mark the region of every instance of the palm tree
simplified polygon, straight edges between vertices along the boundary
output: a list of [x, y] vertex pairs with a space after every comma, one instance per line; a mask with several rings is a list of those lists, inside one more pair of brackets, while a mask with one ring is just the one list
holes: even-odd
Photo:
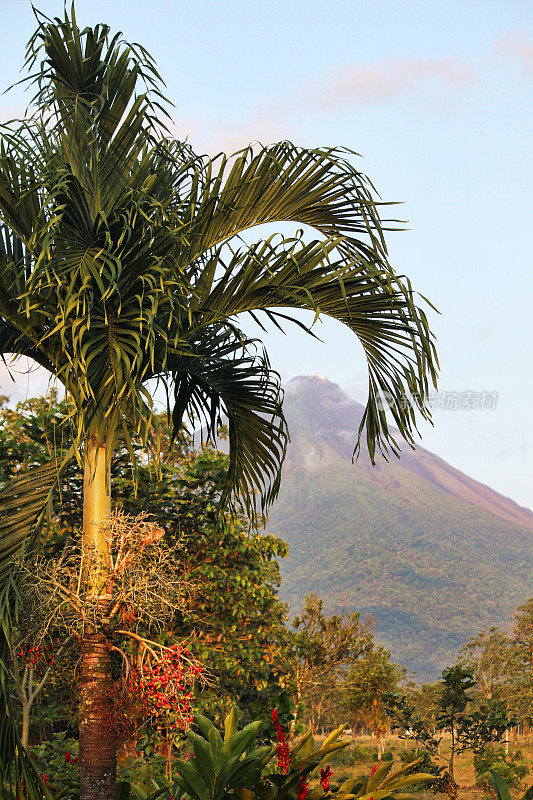
[[[103, 25], [80, 30], [73, 10], [62, 19], [38, 18], [38, 27], [29, 44], [27, 64], [35, 91], [29, 117], [2, 127], [0, 157], [0, 352], [31, 357], [61, 383], [74, 403], [74, 444], [68, 456], [84, 465], [84, 543], [91, 547], [90, 593], [105, 604], [105, 574], [109, 556], [100, 523], [110, 512], [109, 466], [118, 442], [129, 447], [134, 436], [148, 444], [154, 428], [150, 391], [154, 380], [163, 381], [172, 396], [171, 424], [175, 436], [187, 418], [204, 421], [209, 435], [215, 435], [222, 414], [229, 420], [230, 465], [222, 503], [240, 497], [251, 509], [258, 498], [264, 510], [276, 495], [287, 438], [279, 381], [259, 343], [242, 332], [237, 323], [246, 313], [259, 323], [283, 327], [291, 321], [312, 332], [292, 315], [293, 308], [331, 316], [349, 326], [362, 344], [368, 363], [369, 395], [356, 450], [364, 433], [369, 452], [399, 453], [384, 410], [389, 410], [402, 437], [412, 444], [418, 415], [428, 419], [427, 394], [436, 377], [436, 353], [424, 311], [417, 305], [408, 279], [395, 274], [389, 263], [372, 183], [353, 167], [348, 150], [304, 149], [285, 142], [213, 158], [196, 156], [187, 144], [172, 141], [165, 123], [169, 119], [156, 66], [142, 47], [129, 45]], [[16, 573], [11, 566], [15, 554], [30, 551], [39, 538], [52, 492], [67, 458], [25, 474], [3, 490], [0, 548], [2, 651], [6, 657], [7, 633], [17, 610]], [[80, 726], [81, 798], [110, 798], [114, 796], [116, 755], [99, 709], [110, 674], [110, 657], [102, 631], [87, 632], [82, 647]], [[10, 762], [38, 797], [43, 788], [32, 782], [31, 770], [9, 715], [9, 699], [4, 685], [4, 714], [0, 722], [4, 772]], [[259, 225], [286, 221], [303, 225], [313, 234], [272, 235], [249, 245], [240, 235]]]

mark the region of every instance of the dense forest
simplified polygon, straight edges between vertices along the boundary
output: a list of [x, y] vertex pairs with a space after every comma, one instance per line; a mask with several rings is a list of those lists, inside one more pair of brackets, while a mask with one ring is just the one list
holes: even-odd
[[[339, 609], [341, 605], [371, 614], [379, 622], [377, 638], [420, 681], [435, 680], [445, 663], [451, 663], [466, 640], [494, 624], [510, 633], [513, 612], [529, 594], [533, 579], [533, 541], [526, 511], [493, 493], [494, 503], [517, 515], [515, 523], [465, 499], [472, 495], [473, 482], [426, 451], [404, 452], [400, 459], [379, 460], [374, 468], [364, 452], [352, 463], [354, 433], [364, 409], [336, 385], [323, 379], [310, 376], [293, 379], [287, 386], [285, 404], [291, 435], [280, 494], [270, 513], [268, 529], [289, 543], [289, 556], [282, 564], [283, 581], [281, 595], [295, 614], [311, 585], [323, 598], [330, 609]], [[435, 473], [452, 484], [459, 489], [453, 494], [435, 481]], [[479, 485], [474, 486], [482, 503], [491, 490]]]

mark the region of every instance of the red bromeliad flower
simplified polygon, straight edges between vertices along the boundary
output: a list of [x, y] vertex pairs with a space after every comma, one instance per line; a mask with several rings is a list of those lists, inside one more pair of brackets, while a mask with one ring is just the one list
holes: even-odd
[[330, 787], [330, 780], [333, 775], [333, 772], [330, 765], [327, 765], [325, 768], [320, 770], [320, 784], [324, 792], [329, 791]]
[[41, 777], [46, 788], [49, 788], [48, 779], [46, 774], [44, 773], [42, 773]]
[[297, 789], [297, 796], [298, 800], [306, 800], [310, 790], [309, 785], [304, 775], [302, 775], [298, 782]]
[[378, 768], [378, 764], [375, 764], [372, 769], [370, 774], [370, 778], [376, 772]]
[[276, 708], [274, 708], [272, 712], [272, 721], [276, 731], [276, 736], [277, 740], [276, 751], [278, 759], [278, 769], [280, 769], [283, 774], [287, 773], [290, 762], [290, 755], [289, 746], [286, 740], [286, 736], [280, 723]]

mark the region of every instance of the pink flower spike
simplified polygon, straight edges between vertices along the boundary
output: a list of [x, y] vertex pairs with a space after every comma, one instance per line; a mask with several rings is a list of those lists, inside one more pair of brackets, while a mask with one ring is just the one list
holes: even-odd
[[310, 791], [309, 786], [306, 780], [305, 776], [302, 775], [298, 782], [297, 789], [297, 796], [298, 800], [306, 800], [307, 796], [308, 796]]
[[330, 780], [333, 775], [333, 772], [330, 765], [327, 765], [325, 768], [320, 770], [321, 777], [320, 778], [320, 784], [324, 792], [329, 791], [330, 787]]

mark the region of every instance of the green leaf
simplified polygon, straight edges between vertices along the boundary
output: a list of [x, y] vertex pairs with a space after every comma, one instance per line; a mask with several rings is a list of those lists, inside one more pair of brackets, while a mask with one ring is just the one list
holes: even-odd
[[499, 800], [511, 800], [511, 796], [508, 788], [505, 782], [497, 772], [490, 770], [490, 772], [493, 782], [495, 790]]
[[240, 756], [255, 740], [262, 726], [261, 721], [254, 721], [238, 732], [225, 742], [221, 750], [226, 756], [231, 757]]
[[374, 774], [370, 776], [367, 786], [367, 793], [371, 793], [373, 789], [377, 788], [386, 777], [390, 771], [393, 765], [393, 761], [385, 763], [378, 767]]
[[210, 800], [213, 796], [198, 769], [192, 764], [179, 760], [175, 763], [174, 768], [178, 775], [176, 781], [181, 788], [194, 800]]
[[[121, 781], [117, 783], [116, 794], [116, 800], [130, 800], [132, 786], [130, 782], [126, 781]], [[152, 798], [152, 800], [156, 800], [156, 798]]]
[[226, 716], [224, 724], [225, 733], [224, 740], [226, 742], [236, 733], [239, 717], [239, 711], [237, 707], [233, 706], [228, 715]]
[[210, 747], [204, 738], [194, 735], [189, 734], [193, 747], [194, 756], [196, 760], [195, 768], [199, 771], [206, 786], [212, 787], [215, 780], [215, 766]]

